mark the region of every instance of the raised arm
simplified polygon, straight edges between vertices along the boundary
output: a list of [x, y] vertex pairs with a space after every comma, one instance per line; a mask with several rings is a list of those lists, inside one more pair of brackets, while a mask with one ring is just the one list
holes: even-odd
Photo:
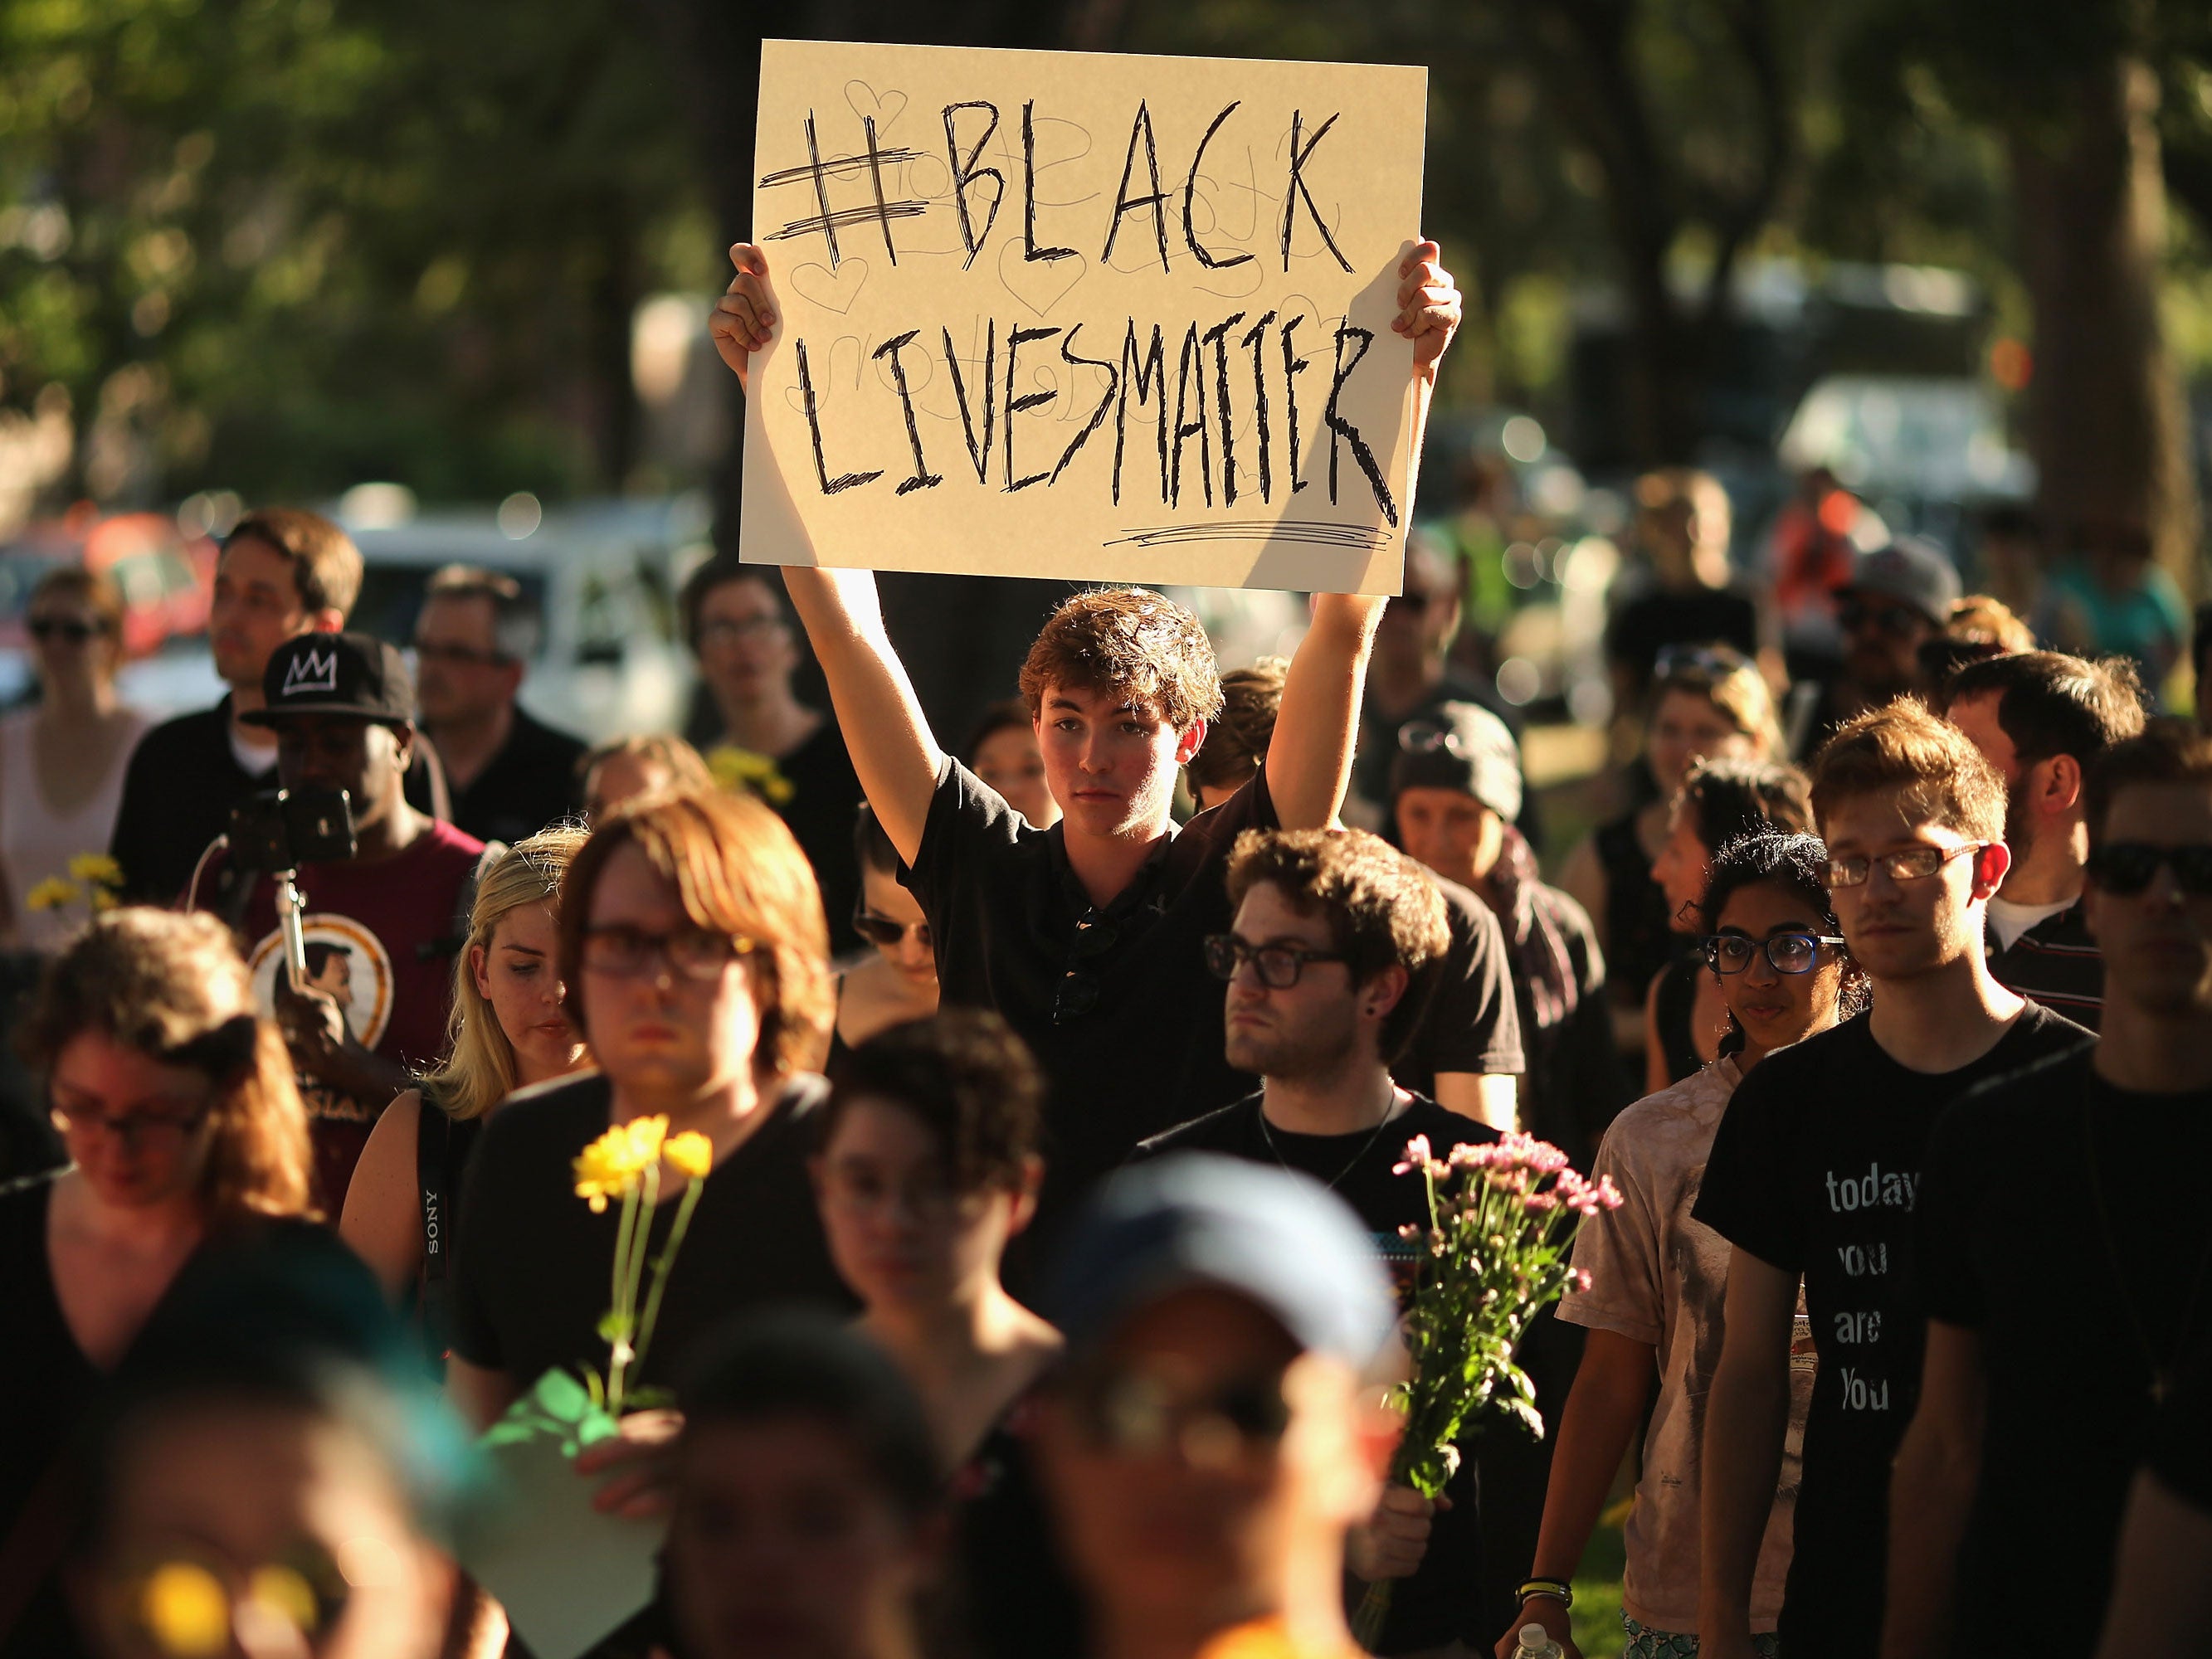
[[[860, 781], [876, 815], [903, 861], [915, 862], [943, 757], [884, 627], [874, 574], [870, 571], [790, 565], [783, 569], [787, 586], [829, 686], [835, 712]], [[710, 333], [721, 356], [744, 384], [748, 380], [750, 354], [766, 345], [776, 319], [766, 260], [757, 246], [740, 243], [729, 251], [737, 271], [710, 321]]]
[[1980, 1468], [1986, 1383], [1978, 1333], [1932, 1318], [1928, 1326], [1921, 1397], [1896, 1457], [1892, 1476], [1888, 1569], [1881, 1652], [1884, 1659], [1909, 1659], [1950, 1652], [1956, 1565]]
[[1740, 1248], [1732, 1250], [1725, 1302], [1723, 1347], [1707, 1405], [1701, 1467], [1701, 1577], [1698, 1613], [1700, 1653], [1709, 1659], [1751, 1659], [1753, 1651], [1749, 1628], [1751, 1591], [1756, 1565], [1772, 1508], [1784, 1453], [1790, 1402], [1790, 1354], [1798, 1279]]
[[[1316, 594], [1311, 626], [1288, 672], [1267, 763], [1267, 785], [1280, 823], [1286, 829], [1320, 828], [1334, 821], [1346, 793], [1368, 659], [1385, 600], [1373, 595]], [[1419, 241], [1401, 261], [1395, 331], [1413, 342], [1412, 434], [1407, 494], [1410, 512], [1425, 422], [1441, 357], [1462, 319], [1462, 297], [1433, 241]]]

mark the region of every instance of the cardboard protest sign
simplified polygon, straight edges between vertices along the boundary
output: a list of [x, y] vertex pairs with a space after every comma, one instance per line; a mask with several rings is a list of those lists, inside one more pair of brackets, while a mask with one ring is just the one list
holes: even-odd
[[1426, 71], [1379, 66], [769, 41], [763, 54], [753, 233], [769, 260], [778, 320], [750, 369], [741, 556], [759, 562], [1395, 593], [1411, 489], [1411, 342], [1393, 331], [1401, 260], [1419, 234]]

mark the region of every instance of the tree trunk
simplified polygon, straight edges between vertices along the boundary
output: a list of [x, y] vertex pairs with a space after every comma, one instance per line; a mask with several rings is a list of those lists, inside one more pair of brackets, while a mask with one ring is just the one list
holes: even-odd
[[2083, 71], [2064, 92], [2057, 122], [2014, 127], [2009, 141], [2023, 269], [2033, 313], [2035, 362], [2030, 388], [2031, 449], [2039, 473], [2040, 509], [2056, 545], [2072, 545], [2083, 532], [2148, 533], [2156, 556], [2190, 592], [2196, 586], [2197, 503], [2190, 467], [2185, 410], [2174, 367], [2162, 337], [2156, 283], [2165, 234], [2166, 202], [2154, 122], [2159, 86], [2151, 69], [2128, 56]]

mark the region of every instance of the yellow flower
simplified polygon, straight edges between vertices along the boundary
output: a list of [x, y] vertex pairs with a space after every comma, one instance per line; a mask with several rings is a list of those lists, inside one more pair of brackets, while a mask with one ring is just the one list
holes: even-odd
[[631, 1120], [627, 1127], [630, 1143], [633, 1173], [641, 1174], [659, 1159], [669, 1125], [665, 1115]]
[[725, 787], [748, 787], [774, 805], [787, 805], [795, 796], [795, 787], [781, 771], [774, 758], [730, 744], [714, 749], [707, 757], [709, 769], [716, 781]]
[[703, 1179], [712, 1169], [713, 1145], [709, 1139], [698, 1132], [686, 1132], [668, 1139], [664, 1148], [664, 1156], [680, 1173], [693, 1179]]
[[92, 852], [77, 854], [68, 861], [69, 876], [79, 882], [106, 888], [119, 888], [124, 879], [120, 866], [112, 858], [105, 854]]
[[81, 897], [80, 890], [75, 883], [60, 877], [49, 877], [34, 884], [25, 896], [26, 907], [33, 911], [52, 911], [63, 908]]

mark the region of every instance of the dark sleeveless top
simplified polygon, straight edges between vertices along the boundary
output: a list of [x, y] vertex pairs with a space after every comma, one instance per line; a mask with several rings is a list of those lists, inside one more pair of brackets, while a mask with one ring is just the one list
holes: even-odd
[[1607, 879], [1604, 950], [1608, 979], [1617, 1000], [1626, 1003], [1639, 1001], [1653, 976], [1673, 958], [1676, 948], [1663, 892], [1650, 875], [1650, 860], [1637, 836], [1635, 809], [1597, 830], [1594, 844]]
[[1698, 974], [1705, 969], [1696, 956], [1684, 956], [1661, 970], [1654, 1007], [1655, 1024], [1669, 1085], [1680, 1082], [1698, 1071], [1705, 1063], [1696, 1048], [1694, 1024]]
[[416, 1281], [414, 1318], [434, 1373], [441, 1376], [450, 1343], [451, 1266], [458, 1234], [459, 1199], [468, 1160], [485, 1119], [454, 1120], [424, 1096], [418, 1109], [416, 1170], [419, 1224], [423, 1244], [422, 1264]]

